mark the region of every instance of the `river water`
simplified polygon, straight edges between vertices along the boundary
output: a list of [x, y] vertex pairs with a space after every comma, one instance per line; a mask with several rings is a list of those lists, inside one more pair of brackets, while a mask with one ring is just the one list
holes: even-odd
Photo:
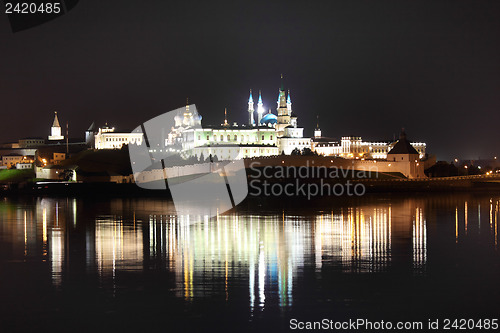
[[500, 266], [498, 226], [500, 194], [372, 195], [359, 198], [326, 198], [319, 200], [254, 199], [245, 201], [235, 210], [211, 219], [190, 220], [185, 216], [176, 216], [173, 203], [161, 198], [117, 199], [79, 198], [0, 198], [0, 316], [2, 332], [59, 332], [150, 331], [154, 332], [289, 331], [292, 323], [327, 319], [340, 322], [362, 318], [372, 321], [401, 321], [422, 322], [425, 328], [429, 320], [462, 319], [494, 319], [500, 316]]

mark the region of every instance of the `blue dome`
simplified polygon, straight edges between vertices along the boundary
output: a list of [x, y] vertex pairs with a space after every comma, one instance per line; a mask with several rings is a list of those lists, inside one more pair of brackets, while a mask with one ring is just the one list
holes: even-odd
[[269, 124], [276, 124], [277, 122], [277, 116], [271, 113], [269, 113], [264, 115], [260, 122], [260, 124], [268, 125]]

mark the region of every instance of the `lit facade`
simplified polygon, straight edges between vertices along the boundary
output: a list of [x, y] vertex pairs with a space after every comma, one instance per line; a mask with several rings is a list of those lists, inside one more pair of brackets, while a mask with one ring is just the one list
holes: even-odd
[[55, 114], [53, 124], [51, 128], [51, 134], [52, 135], [48, 136], [48, 140], [53, 141], [63, 140], [65, 138], [62, 135], [61, 129], [57, 115], [57, 112], [55, 112]]
[[[375, 142], [363, 141], [361, 137], [358, 136], [354, 137], [348, 136], [350, 137], [342, 137], [340, 142], [332, 140], [323, 140], [319, 137], [315, 137], [312, 141], [312, 150], [320, 155], [329, 156], [335, 156], [356, 159], [379, 159], [383, 160], [387, 159], [388, 153], [394, 146], [397, 141], [385, 141]], [[410, 143], [418, 153], [420, 159], [424, 157], [426, 153], [426, 143], [420, 142]]]
[[115, 128], [111, 128], [106, 125], [105, 127], [99, 128], [97, 133], [95, 133], [93, 140], [95, 149], [120, 149], [123, 145], [134, 144], [140, 145], [142, 143], [143, 137], [142, 133], [123, 133], [115, 132]]
[[311, 139], [303, 137], [303, 128], [298, 127], [297, 117], [292, 111], [292, 105], [290, 92], [286, 93], [283, 84], [279, 90], [276, 115], [270, 111], [264, 114], [264, 105], [260, 90], [256, 111], [254, 107], [254, 101], [251, 89], [248, 104], [248, 124], [228, 126], [227, 115], [224, 122], [220, 127], [206, 128], [201, 128], [201, 117], [197, 114], [192, 114], [187, 104], [184, 113], [176, 115], [175, 125], [166, 141], [166, 146], [181, 143], [183, 151], [191, 155], [208, 157], [216, 155], [220, 159], [246, 158], [264, 156], [275, 156], [283, 153], [288, 155], [295, 149], [311, 148]]
[[22, 163], [25, 159], [26, 161], [26, 157], [21, 155], [15, 154], [8, 154], [10, 155], [6, 155], [2, 156], [2, 166], [6, 166], [8, 168], [12, 168], [10, 167], [17, 165], [15, 164]]
[[[290, 155], [296, 149], [302, 151], [307, 148], [320, 155], [341, 157], [349, 159], [363, 159], [386, 160], [389, 152], [393, 148], [397, 141], [363, 141], [360, 136], [345, 136], [338, 141], [322, 137], [322, 131], [317, 124], [313, 138], [304, 137], [304, 128], [298, 126], [298, 117], [293, 111], [290, 91], [285, 91], [282, 83], [278, 96], [276, 114], [269, 110], [266, 114], [260, 90], [256, 108], [251, 89], [248, 101], [248, 124], [240, 125], [229, 125], [226, 110], [224, 123], [217, 127], [210, 127], [202, 128], [201, 123], [202, 117], [197, 113], [196, 109], [188, 104], [174, 117], [174, 124], [169, 133], [165, 135], [164, 146], [152, 148], [151, 153], [158, 149], [175, 150], [181, 152], [186, 156], [208, 157], [217, 155], [217, 159], [227, 159], [257, 157], [262, 156]], [[89, 130], [86, 136], [88, 141], [92, 140], [95, 149], [120, 149], [123, 145], [134, 144], [142, 144], [143, 137], [142, 133], [117, 133], [114, 129], [106, 126], [93, 133], [92, 139]], [[422, 142], [410, 143], [418, 153], [418, 159], [422, 159], [426, 153], [426, 144]]]

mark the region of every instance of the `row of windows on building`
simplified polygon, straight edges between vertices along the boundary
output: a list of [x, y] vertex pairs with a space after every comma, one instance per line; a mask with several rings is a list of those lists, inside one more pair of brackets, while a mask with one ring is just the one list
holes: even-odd
[[[216, 149], [211, 153], [215, 155], [219, 154], [223, 155], [224, 153], [228, 153], [228, 151], [220, 150], [220, 151]], [[249, 151], [252, 152], [255, 154], [259, 151], [255, 149]], [[265, 153], [269, 154], [271, 150], [267, 149], [266, 148]], [[248, 148], [247, 150], [246, 148], [244, 151], [245, 154], [248, 154], [249, 152]], [[261, 151], [264, 152], [264, 150]]]
[[[238, 135], [234, 135], [233, 140], [234, 141], [238, 141]], [[227, 140], [225, 141], [231, 141], [231, 135], [227, 135]], [[220, 141], [224, 141], [224, 135], [220, 135]], [[239, 141], [245, 141], [245, 136], [243, 135], [241, 135], [241, 140]], [[246, 135], [246, 141], [250, 141], [250, 136], [248, 135]], [[217, 141], [217, 137], [215, 134], [213, 137], [213, 141]], [[211, 136], [207, 135], [206, 138], [207, 141], [209, 141]], [[201, 135], [198, 135], [198, 141], [201, 141]], [[261, 140], [265, 140], [265, 135], [262, 135]], [[270, 135], [269, 140], [273, 140], [273, 135]]]
[[106, 139], [105, 137], [105, 141], [110, 142], [110, 141], [115, 142], [128, 142], [128, 139], [126, 138], [119, 138], [121, 137], [111, 138], [107, 137]]
[[20, 143], [27, 144], [43, 144], [44, 142], [45, 141], [41, 139], [37, 140], [21, 140], [23, 139], [19, 140]]
[[293, 142], [292, 145], [305, 146], [310, 146], [310, 142], [308, 141], [295, 141], [297, 142]]
[[105, 140], [107, 142], [113, 142], [130, 143], [134, 144], [137, 139], [138, 144], [140, 144], [140, 140], [135, 138], [117, 137], [106, 137]]

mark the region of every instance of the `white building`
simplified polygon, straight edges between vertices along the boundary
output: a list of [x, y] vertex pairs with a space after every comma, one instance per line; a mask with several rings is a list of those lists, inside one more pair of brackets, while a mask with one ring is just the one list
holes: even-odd
[[19, 169], [20, 168], [24, 168], [24, 164], [29, 164], [31, 168], [33, 162], [34, 162], [32, 154], [31, 156], [23, 155], [16, 153], [9, 153], [11, 154], [3, 155], [1, 158], [1, 165], [6, 167], [7, 168], [11, 168], [14, 166]]
[[[198, 157], [203, 153], [204, 158], [215, 154], [219, 158], [242, 158], [262, 156], [275, 156], [283, 153], [289, 154], [295, 149], [311, 148], [311, 139], [303, 137], [303, 128], [298, 127], [297, 117], [292, 111], [292, 106], [290, 92], [286, 93], [282, 83], [279, 93], [277, 108], [277, 115], [270, 111], [264, 114], [264, 106], [260, 90], [256, 111], [254, 107], [254, 102], [251, 89], [248, 104], [248, 125], [228, 125], [227, 114], [223, 124], [219, 127], [213, 127], [201, 128], [201, 116], [191, 113], [188, 104], [183, 114], [177, 114], [176, 119], [176, 125], [170, 134], [166, 144], [173, 145], [177, 142], [182, 143], [182, 150]], [[257, 111], [257, 117], [254, 116]]]
[[[362, 138], [358, 136], [354, 137], [348, 136], [350, 137], [342, 137], [340, 142], [327, 138], [315, 137], [312, 141], [312, 150], [320, 155], [329, 156], [337, 156], [352, 159], [378, 159], [382, 160], [387, 159], [388, 154], [397, 142], [395, 141], [387, 141], [373, 142], [363, 141]], [[426, 143], [420, 142], [412, 142], [411, 145], [418, 153], [420, 159], [424, 157], [426, 152]]]
[[32, 169], [33, 167], [33, 163], [23, 162], [19, 163], [16, 164], [16, 169], [20, 170], [25, 169]]
[[57, 112], [55, 112], [55, 114], [53, 124], [51, 128], [51, 134], [52, 135], [48, 136], [48, 140], [53, 141], [62, 140], [65, 138], [62, 135], [61, 129], [57, 115]]
[[102, 128], [99, 128], [97, 132], [93, 137], [94, 145], [94, 149], [120, 149], [123, 145], [134, 144], [141, 145], [143, 138], [143, 133], [125, 133], [115, 132], [115, 127], [111, 128], [106, 125]]

